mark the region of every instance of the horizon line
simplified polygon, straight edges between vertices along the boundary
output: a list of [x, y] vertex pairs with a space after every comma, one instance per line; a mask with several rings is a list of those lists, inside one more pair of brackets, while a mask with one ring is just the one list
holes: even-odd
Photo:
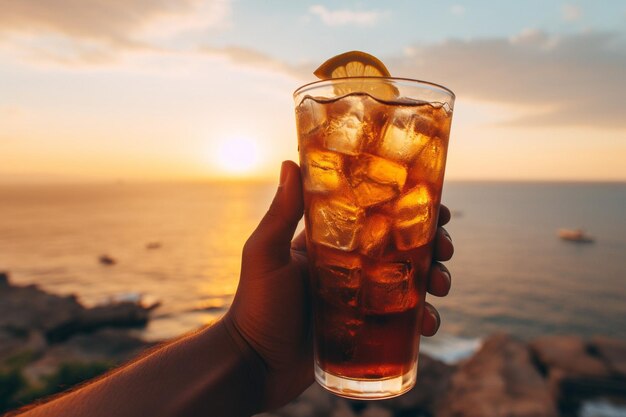
[[[219, 177], [214, 178], [194, 179], [121, 179], [106, 180], [102, 179], [80, 180], [63, 180], [43, 181], [39, 180], [27, 181], [4, 181], [0, 180], [0, 186], [7, 186], [16, 187], [23, 186], [27, 187], [32, 186], [84, 186], [95, 185], [99, 186], [108, 185], [153, 185], [196, 184], [222, 184], [235, 183], [239, 184], [250, 183], [258, 183], [271, 184], [279, 180], [269, 177], [241, 177], [237, 178]], [[572, 184], [626, 184], [626, 179], [580, 179], [528, 178], [452, 178], [444, 180], [444, 184], [449, 183], [540, 183], [548, 184], [549, 183]]]

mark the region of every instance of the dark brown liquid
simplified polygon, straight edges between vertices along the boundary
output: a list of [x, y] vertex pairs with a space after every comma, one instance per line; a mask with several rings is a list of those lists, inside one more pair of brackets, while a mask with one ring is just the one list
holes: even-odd
[[[396, 289], [402, 291], [408, 300], [403, 310], [384, 313], [384, 309], [372, 312], [367, 309], [363, 299], [358, 298], [367, 296], [362, 285], [357, 291], [357, 305], [350, 305], [340, 300], [332, 300], [319, 285], [319, 268], [311, 268], [311, 277], [314, 294], [315, 324], [316, 333], [315, 348], [318, 363], [322, 369], [335, 375], [353, 378], [381, 378], [401, 375], [410, 371], [416, 360], [419, 344], [424, 297], [428, 265], [413, 264], [418, 266], [412, 271], [409, 288]], [[430, 247], [426, 246], [396, 258], [430, 259]]]

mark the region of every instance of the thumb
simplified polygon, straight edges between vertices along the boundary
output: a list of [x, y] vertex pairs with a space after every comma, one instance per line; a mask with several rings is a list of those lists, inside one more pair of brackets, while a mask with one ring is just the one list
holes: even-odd
[[303, 213], [303, 199], [299, 167], [293, 161], [284, 161], [281, 167], [280, 182], [273, 200], [267, 212], [244, 246], [243, 263], [247, 263], [255, 268], [257, 272], [274, 270], [288, 263], [290, 258], [291, 241], [299, 221]]

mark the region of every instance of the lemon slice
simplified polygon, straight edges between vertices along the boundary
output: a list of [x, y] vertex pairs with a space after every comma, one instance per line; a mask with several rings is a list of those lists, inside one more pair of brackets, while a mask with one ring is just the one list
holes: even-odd
[[[359, 51], [351, 51], [333, 57], [329, 59], [322, 64], [314, 71], [314, 75], [323, 80], [330, 79], [350, 77], [390, 77], [390, 73], [382, 62], [377, 58], [372, 55]], [[398, 97], [398, 89], [387, 80], [373, 80], [348, 80], [335, 84], [334, 88], [337, 95], [344, 95], [356, 92], [365, 92], [379, 99], [386, 100], [392, 100]]]
[[389, 77], [390, 73], [382, 62], [377, 58], [372, 55], [359, 51], [350, 51], [333, 57], [329, 59], [322, 64], [314, 71], [314, 75], [321, 79], [326, 79], [346, 77], [377, 76], [380, 77]]

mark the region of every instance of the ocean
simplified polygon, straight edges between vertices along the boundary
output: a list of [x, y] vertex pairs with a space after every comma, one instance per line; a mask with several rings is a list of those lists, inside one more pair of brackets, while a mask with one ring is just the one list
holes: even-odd
[[[55, 185], [0, 186], [0, 270], [9, 271], [14, 282], [21, 284], [35, 283], [49, 291], [66, 294], [75, 292], [86, 305], [97, 304], [124, 293], [139, 293], [163, 302], [141, 335], [149, 341], [172, 337], [217, 319], [230, 304], [237, 286], [242, 245], [263, 215], [273, 195], [275, 183], [227, 183]], [[445, 184], [443, 200], [455, 213], [448, 227], [455, 245], [455, 256], [448, 264], [453, 276], [452, 292], [446, 297], [428, 299], [441, 311], [442, 323], [439, 334], [423, 343], [423, 349], [453, 360], [476, 348], [481, 338], [495, 331], [505, 331], [525, 340], [547, 334], [605, 335], [626, 339], [626, 183], [561, 183], [449, 182]], [[556, 235], [558, 228], [583, 228], [596, 239], [594, 243], [584, 244], [562, 241]], [[116, 264], [108, 267], [97, 261], [103, 253], [115, 258]], [[149, 242], [159, 242], [160, 248], [147, 249]]]

